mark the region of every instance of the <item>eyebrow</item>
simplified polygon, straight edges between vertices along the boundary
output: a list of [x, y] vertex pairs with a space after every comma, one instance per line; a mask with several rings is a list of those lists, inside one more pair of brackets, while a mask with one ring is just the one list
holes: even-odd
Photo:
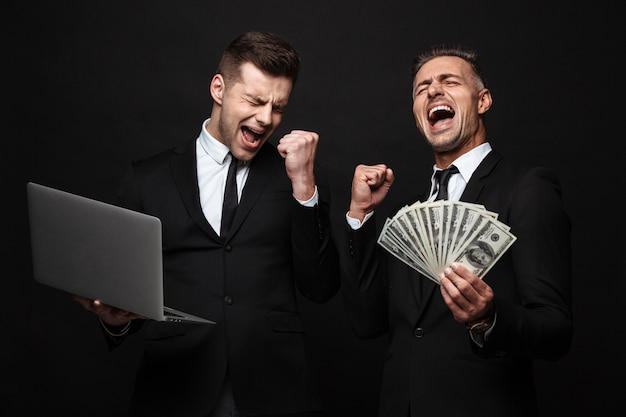
[[432, 82], [432, 78], [433, 78], [439, 81], [442, 81], [449, 78], [460, 78], [462, 77], [458, 75], [453, 73], [442, 73], [428, 79], [426, 79], [416, 84], [416, 88], [425, 85], [430, 85]]
[[[259, 96], [257, 96], [250, 94], [246, 94], [246, 96], [250, 99], [263, 105], [264, 105], [270, 102], [270, 100], [265, 99]], [[284, 110], [287, 106], [280, 103], [272, 103], [272, 108], [278, 110]]]

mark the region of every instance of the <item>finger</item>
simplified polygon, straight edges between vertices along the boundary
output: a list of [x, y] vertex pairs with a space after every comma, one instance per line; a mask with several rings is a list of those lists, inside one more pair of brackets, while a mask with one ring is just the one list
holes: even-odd
[[79, 303], [84, 309], [92, 311], [92, 300], [81, 296], [76, 295], [72, 295], [73, 299]]
[[465, 296], [461, 287], [463, 287], [462, 281], [461, 277], [456, 280], [448, 276], [442, 274], [440, 277], [440, 286], [445, 290], [446, 294], [454, 303], [458, 305], [462, 308], [469, 304], [469, 300]]
[[475, 292], [470, 284], [462, 277], [454, 273], [452, 269], [448, 267], [440, 274], [440, 284], [452, 302], [461, 309], [468, 311], [472, 311], [472, 301], [477, 298]]
[[384, 175], [383, 182], [381, 186], [387, 189], [389, 189], [393, 183], [395, 179], [392, 168], [387, 168], [385, 171]]
[[449, 267], [455, 274], [461, 277], [472, 284], [482, 281], [476, 274], [469, 270], [466, 266], [462, 264], [457, 262], [453, 262]]
[[490, 286], [485, 283], [469, 270], [464, 269], [464, 276], [458, 275], [456, 271], [463, 272], [458, 267], [455, 272], [452, 268], [446, 268], [440, 277], [440, 282], [442, 286], [442, 295], [446, 303], [457, 320], [462, 321], [468, 321], [484, 315], [490, 310], [493, 297], [493, 292]]
[[278, 142], [278, 146], [283, 148], [287, 147], [291, 145], [296, 146], [311, 145], [311, 144], [315, 145], [319, 139], [319, 135], [316, 132], [300, 131], [295, 130], [283, 136]]
[[315, 141], [300, 137], [293, 137], [291, 138], [283, 138], [277, 147], [278, 152], [283, 158], [291, 160], [299, 160], [303, 163], [314, 160], [316, 155], [316, 142]]
[[450, 279], [444, 277], [441, 281], [441, 291], [442, 297], [456, 321], [462, 323], [468, 322], [475, 314], [475, 308], [472, 303], [468, 301]]
[[492, 297], [493, 292], [490, 286], [481, 279], [476, 274], [471, 271], [464, 265], [460, 263], [455, 263], [450, 264], [450, 269], [458, 276], [468, 283], [473, 291], [471, 293], [467, 291], [466, 296], [471, 299], [476, 298], [487, 298]]
[[467, 293], [468, 291], [472, 289], [471, 283], [467, 280], [465, 276], [458, 274], [456, 270], [452, 266], [444, 268], [439, 278], [447, 278], [447, 280], [463, 294]]
[[302, 130], [293, 130], [288, 134], [287, 134], [282, 138], [289, 141], [290, 140], [303, 141], [307, 143], [313, 142], [317, 142], [319, 139], [319, 135], [315, 132], [308, 131]]
[[92, 302], [92, 308], [96, 311], [101, 311], [104, 305], [99, 299], [94, 299]]
[[[444, 277], [444, 278], [440, 280], [440, 291], [443, 299], [445, 303], [451, 312], [456, 321], [463, 321], [466, 314], [464, 310], [464, 305], [466, 304], [466, 300], [458, 295], [458, 289], [452, 284], [450, 280]], [[456, 300], [461, 300], [461, 305], [460, 303]]]
[[358, 178], [363, 182], [367, 184], [371, 187], [375, 188], [383, 184], [387, 179], [387, 166], [383, 164], [372, 166], [360, 166]]

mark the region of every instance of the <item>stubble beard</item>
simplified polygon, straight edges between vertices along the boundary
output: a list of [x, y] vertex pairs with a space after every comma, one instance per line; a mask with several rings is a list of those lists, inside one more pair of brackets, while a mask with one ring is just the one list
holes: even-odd
[[439, 153], [445, 153], [453, 151], [462, 145], [462, 140], [459, 135], [452, 136], [448, 134], [445, 135], [427, 136], [426, 135], [426, 139], [429, 144], [434, 152]]

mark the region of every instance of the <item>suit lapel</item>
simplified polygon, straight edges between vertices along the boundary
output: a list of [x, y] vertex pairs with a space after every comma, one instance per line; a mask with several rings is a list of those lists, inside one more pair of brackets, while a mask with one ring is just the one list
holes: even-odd
[[[190, 215], [199, 226], [214, 239], [221, 242], [220, 236], [210, 225], [206, 219], [202, 210], [197, 182], [197, 162], [195, 140], [179, 147], [170, 161], [173, 177], [182, 199]], [[236, 231], [242, 224], [274, 173], [281, 165], [275, 163], [274, 159], [279, 157], [272, 145], [266, 143], [252, 161], [249, 173], [231, 229], [230, 237], [234, 235]]]
[[170, 162], [173, 177], [180, 194], [182, 200], [189, 214], [199, 226], [209, 235], [219, 242], [220, 239], [217, 233], [209, 224], [204, 215], [200, 202], [199, 192], [197, 178], [197, 167], [196, 150], [195, 148], [196, 140], [187, 143], [177, 148]]
[[[466, 187], [461, 197], [461, 201], [476, 202], [484, 187], [483, 179], [489, 175], [502, 158], [499, 154], [492, 150], [483, 160], [476, 169]], [[424, 281], [418, 284], [412, 283], [414, 294], [418, 303], [419, 312], [418, 318], [425, 309], [438, 286], [430, 281], [425, 277], [420, 275], [420, 280]], [[428, 198], [428, 194], [424, 194], [424, 199]]]
[[472, 203], [477, 201], [484, 187], [483, 179], [489, 175], [502, 158], [498, 153], [492, 150], [483, 160], [475, 170], [461, 197], [462, 201], [472, 202]]
[[232, 223], [230, 236], [233, 236], [237, 231], [254, 206], [256, 202], [269, 182], [275, 174], [276, 170], [281, 167], [281, 164], [276, 164], [274, 159], [280, 157], [274, 151], [274, 147], [266, 142], [252, 161], [246, 183], [243, 190], [239, 205]]

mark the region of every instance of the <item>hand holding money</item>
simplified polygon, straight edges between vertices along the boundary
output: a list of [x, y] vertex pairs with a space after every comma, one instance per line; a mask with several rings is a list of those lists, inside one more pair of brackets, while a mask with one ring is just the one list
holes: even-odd
[[508, 226], [497, 220], [497, 214], [486, 210], [483, 206], [465, 202], [439, 200], [432, 202], [417, 202], [398, 211], [394, 217], [387, 220], [378, 239], [379, 244], [397, 258], [435, 282], [439, 285], [439, 276], [445, 268], [454, 262], [458, 262], [482, 279], [502, 255], [517, 239], [510, 231]]

